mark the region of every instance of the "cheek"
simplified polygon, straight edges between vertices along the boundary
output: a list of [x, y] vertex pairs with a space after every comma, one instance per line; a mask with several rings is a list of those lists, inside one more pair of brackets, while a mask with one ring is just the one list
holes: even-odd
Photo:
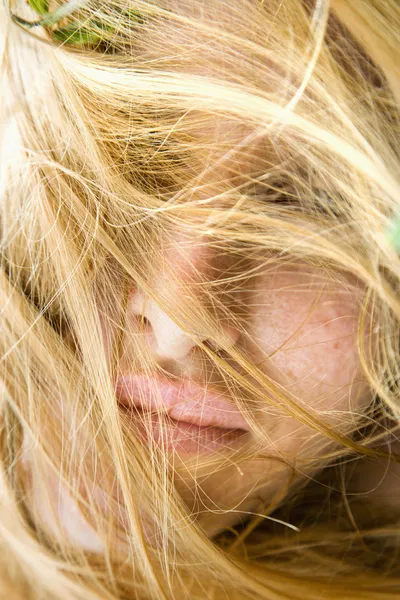
[[268, 280], [261, 281], [253, 298], [250, 334], [256, 344], [261, 362], [266, 355], [269, 360], [262, 362], [262, 369], [301, 401], [321, 412], [358, 410], [369, 402], [370, 396], [368, 385], [361, 369], [357, 344], [357, 328], [361, 294], [330, 285], [329, 289], [317, 289], [303, 276], [295, 274], [290, 279], [274, 277], [274, 286]]

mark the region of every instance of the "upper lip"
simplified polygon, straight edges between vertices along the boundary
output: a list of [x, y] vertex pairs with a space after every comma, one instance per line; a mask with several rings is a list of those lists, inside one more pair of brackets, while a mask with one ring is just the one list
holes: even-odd
[[148, 377], [142, 374], [120, 376], [116, 382], [115, 391], [119, 402], [124, 406], [160, 413], [167, 413], [172, 419], [204, 427], [217, 427], [229, 430], [238, 429], [249, 430], [249, 426], [235, 404], [226, 395], [207, 385], [200, 385], [190, 380], [184, 380], [177, 382], [157, 376]]

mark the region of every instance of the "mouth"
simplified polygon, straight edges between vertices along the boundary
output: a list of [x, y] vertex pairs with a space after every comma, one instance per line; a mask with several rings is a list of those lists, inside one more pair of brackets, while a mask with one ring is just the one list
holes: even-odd
[[238, 443], [243, 443], [249, 436], [249, 427], [238, 408], [229, 398], [208, 386], [204, 387], [188, 380], [177, 383], [164, 378], [139, 375], [129, 375], [118, 378], [115, 389], [119, 404], [139, 427], [139, 431], [147, 442], [153, 441], [164, 449], [186, 454], [201, 453], [236, 447]]

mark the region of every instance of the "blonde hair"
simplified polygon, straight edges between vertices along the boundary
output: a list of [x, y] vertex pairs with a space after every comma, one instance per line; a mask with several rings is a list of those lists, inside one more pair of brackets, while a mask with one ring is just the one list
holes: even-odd
[[[346, 465], [369, 456], [399, 460], [379, 445], [388, 433], [395, 435], [400, 414], [399, 372], [400, 258], [385, 234], [399, 206], [399, 50], [400, 10], [396, 0], [243, 1], [87, 1], [56, 26], [27, 29], [12, 20], [10, 10], [28, 22], [38, 18], [30, 7], [17, 5], [2, 10], [0, 233], [1, 237], [1, 447], [0, 586], [8, 600], [46, 600], [147, 598], [315, 599], [386, 599], [399, 597], [399, 525], [394, 516], [369, 511], [367, 502], [350, 502], [346, 494]], [[102, 337], [99, 309], [112, 314], [117, 332], [126, 331], [120, 299], [134, 281], [197, 343], [235, 392], [239, 406], [246, 412], [245, 392], [256, 392], [268, 408], [283, 411], [322, 434], [327, 451], [307, 458], [316, 475], [306, 486], [289, 478], [276, 499], [240, 527], [208, 540], [174, 489], [174, 471], [159, 452], [145, 452], [119, 414]], [[206, 236], [222, 253], [256, 257], [260, 271], [275, 261], [304, 261], [332, 275], [349, 272], [366, 287], [360, 320], [358, 352], [375, 400], [345, 433], [306, 409], [227, 343], [217, 318], [236, 319], [224, 306], [222, 290], [210, 284], [198, 300], [188, 293], [177, 302], [159, 296], [151, 279], [162, 266], [173, 279], [161, 252], [177, 229], [183, 234]], [[51, 532], [33, 508], [28, 488], [33, 479], [43, 492], [43, 506], [52, 507], [46, 482], [50, 476], [56, 489], [62, 482], [101, 541], [102, 553], [70, 544], [55, 516]], [[159, 531], [156, 543], [149, 543], [138, 498]], [[53, 32], [72, 25], [86, 29], [86, 36], [65, 35], [61, 44]], [[106, 512], [95, 492], [101, 474], [101, 488], [112, 504]], [[241, 163], [254, 159], [253, 146], [262, 165], [245, 174]], [[148, 358], [139, 344], [135, 353], [143, 371], [150, 369]], [[224, 460], [207, 458], [207, 466], [217, 470]], [[216, 353], [204, 339], [213, 340], [224, 352]], [[297, 525], [292, 529], [282, 526], [286, 520]], [[219, 134], [209, 135], [211, 122]]]

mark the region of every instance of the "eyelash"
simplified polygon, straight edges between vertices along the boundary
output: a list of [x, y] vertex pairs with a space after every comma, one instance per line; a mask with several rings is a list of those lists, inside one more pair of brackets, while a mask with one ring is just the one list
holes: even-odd
[[312, 208], [313, 212], [332, 217], [331, 215], [340, 216], [341, 212], [338, 211], [337, 206], [338, 206], [324, 190], [315, 190], [313, 194], [313, 201], [308, 200], [307, 203], [294, 193], [281, 189], [277, 186], [260, 186], [248, 195], [256, 200], [273, 204], [285, 205], [289, 208], [299, 208], [306, 211], [308, 207]]

